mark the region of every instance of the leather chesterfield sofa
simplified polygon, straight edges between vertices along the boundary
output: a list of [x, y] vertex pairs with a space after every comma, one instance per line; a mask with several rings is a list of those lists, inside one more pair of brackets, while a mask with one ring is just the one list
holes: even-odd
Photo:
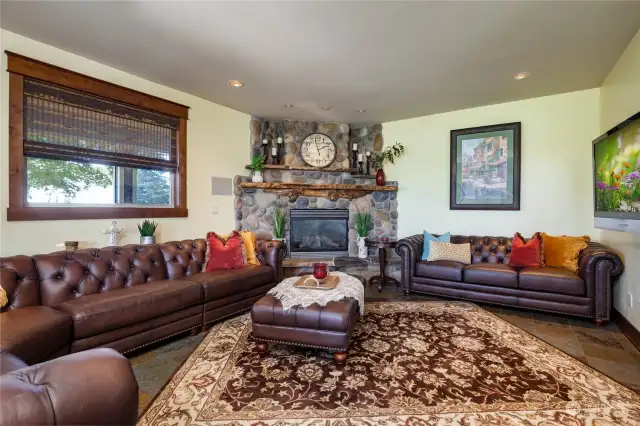
[[153, 245], [132, 245], [37, 255], [30, 257], [22, 255], [0, 259], [0, 284], [6, 292], [9, 302], [0, 310], [0, 353], [11, 353], [30, 365], [70, 353], [101, 347], [107, 347], [126, 353], [178, 334], [187, 332], [196, 333], [218, 320], [250, 308], [257, 300], [282, 279], [282, 261], [285, 253], [284, 244], [276, 241], [258, 241], [258, 255], [261, 265], [226, 271], [201, 272], [206, 250], [205, 240], [197, 239]]
[[610, 320], [612, 285], [624, 270], [623, 262], [616, 252], [601, 244], [593, 242], [579, 254], [579, 270], [575, 273], [568, 270], [548, 267], [542, 268], [516, 268], [508, 264], [512, 241], [510, 237], [472, 236], [452, 235], [451, 243], [470, 243], [472, 264], [468, 265], [451, 261], [421, 261], [424, 241], [423, 234], [403, 238], [396, 244], [396, 251], [402, 258], [402, 283], [405, 294], [420, 293], [537, 310], [547, 312], [591, 318], [599, 325]]
[[31, 366], [11, 354], [1, 354], [0, 359], [0, 424], [13, 426], [52, 425], [135, 425], [138, 408], [138, 385], [129, 361], [112, 349], [93, 349]]

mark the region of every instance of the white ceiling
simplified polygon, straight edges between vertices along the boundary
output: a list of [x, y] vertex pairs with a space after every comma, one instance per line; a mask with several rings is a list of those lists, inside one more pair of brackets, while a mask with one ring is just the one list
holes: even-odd
[[[269, 117], [356, 122], [382, 122], [599, 86], [640, 26], [640, 1], [624, 2], [607, 1], [397, 2], [342, 1], [286, 2], [263, 1], [259, 2], [105, 2], [13, 2], [1, 1], [1, 27], [168, 86], [250, 114]], [[244, 89], [230, 89], [226, 83], [230, 78], [245, 81]], [[510, 76], [521, 71], [530, 71], [533, 77], [515, 82]], [[283, 107], [288, 103], [296, 105], [291, 110]], [[321, 106], [332, 106], [327, 112]]]

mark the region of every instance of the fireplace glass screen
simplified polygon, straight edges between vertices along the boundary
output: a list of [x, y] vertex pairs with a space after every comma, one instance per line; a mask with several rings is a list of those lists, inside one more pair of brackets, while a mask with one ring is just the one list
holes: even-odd
[[291, 211], [290, 224], [290, 251], [292, 256], [304, 256], [325, 255], [348, 256], [348, 227], [349, 211], [340, 209], [315, 209], [301, 210], [295, 209]]

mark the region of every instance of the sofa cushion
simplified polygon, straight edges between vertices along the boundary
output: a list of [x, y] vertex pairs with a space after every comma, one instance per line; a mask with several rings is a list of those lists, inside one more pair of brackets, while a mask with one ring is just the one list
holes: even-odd
[[518, 287], [518, 270], [512, 266], [505, 264], [477, 263], [465, 267], [463, 273], [464, 277], [463, 281], [467, 283], [478, 284], [483, 284], [493, 286], [514, 288]]
[[416, 263], [415, 270], [415, 275], [422, 277], [439, 279], [462, 282], [462, 272], [465, 265], [458, 262], [446, 260], [438, 260], [436, 261], [421, 261]]
[[30, 365], [44, 361], [70, 343], [72, 335], [72, 318], [68, 315], [44, 306], [30, 306], [5, 312], [0, 315], [0, 352], [13, 354]]
[[195, 274], [184, 279], [191, 281], [196, 282], [202, 285], [204, 289], [204, 301], [207, 302], [254, 289], [275, 281], [275, 274], [274, 269], [268, 266], [248, 266], [240, 269], [220, 270]]
[[203, 303], [203, 291], [200, 284], [184, 280], [163, 280], [139, 285], [129, 288], [121, 289], [79, 297], [60, 304], [56, 309], [66, 312], [73, 318], [75, 340], [97, 335], [112, 330], [124, 327], [171, 313]]
[[582, 296], [586, 295], [586, 287], [584, 281], [575, 273], [565, 269], [549, 267], [543, 268], [526, 268], [519, 271], [519, 288], [526, 290], [540, 291], [554, 293]]

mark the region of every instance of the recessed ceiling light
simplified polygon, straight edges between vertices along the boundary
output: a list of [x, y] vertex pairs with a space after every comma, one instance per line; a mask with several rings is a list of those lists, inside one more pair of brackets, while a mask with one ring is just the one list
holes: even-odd
[[229, 80], [228, 83], [229, 86], [235, 88], [239, 88], [244, 86], [244, 83], [238, 80]]
[[357, 109], [356, 111], [360, 113], [363, 113], [367, 111], [364, 109]]
[[519, 72], [513, 76], [513, 79], [518, 80], [526, 79], [527, 78], [531, 76], [531, 73], [529, 72]]
[[284, 107], [287, 108], [292, 108], [295, 106], [292, 104], [285, 104]]
[[332, 108], [329, 106], [323, 106], [322, 109], [325, 110], [329, 110]]

